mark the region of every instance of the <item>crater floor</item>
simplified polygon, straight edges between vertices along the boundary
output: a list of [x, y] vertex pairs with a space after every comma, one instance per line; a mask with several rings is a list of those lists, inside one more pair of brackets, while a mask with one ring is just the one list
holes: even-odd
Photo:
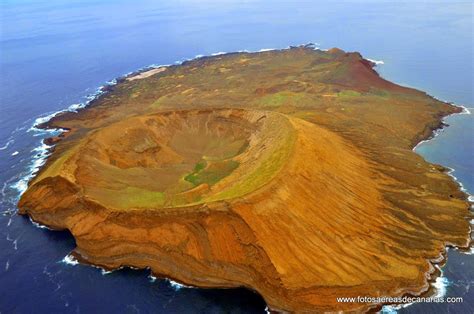
[[374, 64], [357, 53], [347, 53], [338, 49], [322, 51], [303, 46], [290, 49], [256, 53], [236, 53], [196, 59], [179, 65], [159, 68], [125, 78], [86, 108], [76, 113], [62, 113], [40, 127], [68, 129], [60, 137], [49, 139], [47, 143], [55, 143], [54, 151], [43, 168], [33, 180], [19, 202], [20, 213], [52, 228], [70, 230], [76, 240], [75, 256], [81, 261], [109, 268], [124, 266], [150, 267], [154, 274], [199, 287], [247, 287], [262, 295], [271, 309], [292, 312], [367, 311], [380, 305], [364, 303], [337, 303], [337, 297], [418, 295], [427, 291], [434, 274], [434, 264], [442, 261], [446, 245], [469, 246], [469, 205], [464, 194], [443, 167], [429, 163], [411, 150], [415, 144], [431, 135], [433, 130], [442, 126], [441, 118], [461, 109], [435, 99], [420, 91], [396, 85], [381, 78], [373, 69]]

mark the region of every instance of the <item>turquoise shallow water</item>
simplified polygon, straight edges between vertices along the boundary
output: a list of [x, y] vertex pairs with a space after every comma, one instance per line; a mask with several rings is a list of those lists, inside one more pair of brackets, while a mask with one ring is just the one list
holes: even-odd
[[[349, 51], [360, 51], [365, 57], [385, 61], [377, 70], [387, 79], [424, 90], [442, 99], [473, 107], [473, 5], [471, 1], [441, 4], [429, 1], [392, 3], [384, 1], [317, 2], [311, 1], [179, 1], [17, 0], [3, 0], [0, 4], [0, 313], [61, 313], [65, 312], [140, 313], [263, 313], [265, 308], [263, 300], [254, 293], [244, 290], [209, 290], [177, 288], [165, 280], [153, 280], [147, 271], [123, 270], [104, 275], [97, 269], [85, 266], [64, 264], [63, 260], [74, 246], [74, 240], [66, 233], [36, 228], [28, 219], [15, 215], [17, 198], [28, 177], [44, 156], [40, 143], [46, 134], [29, 129], [37, 118], [82, 102], [107, 81], [150, 64], [171, 64], [176, 61], [221, 51], [256, 50], [263, 48], [279, 48], [315, 41], [323, 48], [339, 47]], [[454, 173], [469, 191], [473, 192], [473, 115], [455, 115], [446, 120], [451, 125], [432, 141], [423, 144], [416, 150], [431, 161], [455, 168]], [[400, 311], [420, 313], [474, 313], [474, 258], [450, 249], [448, 261], [443, 270], [447, 295], [465, 297], [463, 304], [416, 304]]]

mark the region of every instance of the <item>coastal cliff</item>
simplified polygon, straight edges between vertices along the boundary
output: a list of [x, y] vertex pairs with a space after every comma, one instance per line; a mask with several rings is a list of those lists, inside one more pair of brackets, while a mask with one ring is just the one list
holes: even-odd
[[55, 148], [46, 164], [31, 182], [19, 203], [20, 213], [29, 215], [33, 220], [57, 230], [69, 229], [78, 244], [73, 254], [81, 261], [110, 269], [123, 266], [150, 267], [154, 274], [197, 287], [245, 287], [260, 293], [272, 310], [293, 312], [367, 311], [379, 305], [363, 303], [337, 303], [337, 297], [418, 295], [427, 291], [434, 272], [433, 264], [442, 261], [446, 246], [468, 247], [469, 243], [469, 205], [464, 194], [443, 167], [428, 163], [411, 149], [441, 126], [443, 117], [461, 110], [457, 107], [437, 100], [422, 92], [387, 82], [374, 71], [373, 64], [358, 53], [347, 53], [339, 49], [325, 51], [296, 47], [291, 49], [254, 53], [234, 53], [197, 59], [178, 65], [154, 69], [125, 78], [83, 110], [59, 114], [40, 127], [68, 130], [59, 137], [48, 140]]

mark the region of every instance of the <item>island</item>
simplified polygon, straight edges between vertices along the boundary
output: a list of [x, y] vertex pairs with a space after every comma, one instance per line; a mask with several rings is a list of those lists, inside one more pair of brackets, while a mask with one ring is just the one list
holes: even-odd
[[304, 45], [281, 50], [231, 53], [198, 58], [176, 65], [153, 68], [126, 76], [81, 111], [61, 113], [39, 127], [64, 130], [61, 135], [47, 140], [53, 147], [46, 164], [31, 181], [19, 202], [19, 212], [52, 229], [69, 230], [76, 240], [74, 255], [79, 261], [109, 269], [124, 267], [150, 268], [154, 275], [200, 288], [221, 288], [244, 287], [261, 294], [270, 310], [285, 312], [368, 311], [379, 308], [381, 304], [362, 302], [341, 302], [338, 297], [418, 296], [427, 292], [438, 273], [435, 267], [444, 261], [447, 246], [466, 248], [470, 245], [469, 204], [466, 196], [444, 167], [429, 163], [412, 150], [416, 144], [431, 137], [434, 130], [443, 127], [443, 117], [461, 111], [459, 107], [436, 99], [421, 91], [391, 83], [377, 74], [374, 63], [355, 52], [348, 53], [336, 48], [325, 51]]

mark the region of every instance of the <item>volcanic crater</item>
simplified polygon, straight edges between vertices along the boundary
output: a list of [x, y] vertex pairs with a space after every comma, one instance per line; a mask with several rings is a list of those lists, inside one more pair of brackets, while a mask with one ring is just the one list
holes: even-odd
[[266, 163], [287, 142], [293, 131], [288, 119], [279, 113], [261, 111], [226, 108], [214, 110], [190, 110], [166, 112], [129, 118], [112, 124], [93, 133], [90, 137], [76, 145], [67, 156], [56, 161], [49, 171], [45, 171], [39, 178], [58, 175], [70, 179], [71, 183], [81, 187], [83, 197], [103, 205], [116, 209], [173, 207], [198, 204], [208, 201], [214, 201], [240, 196], [264, 184], [273, 177], [283, 163], [272, 165], [272, 169], [263, 174], [258, 173], [258, 166]]

